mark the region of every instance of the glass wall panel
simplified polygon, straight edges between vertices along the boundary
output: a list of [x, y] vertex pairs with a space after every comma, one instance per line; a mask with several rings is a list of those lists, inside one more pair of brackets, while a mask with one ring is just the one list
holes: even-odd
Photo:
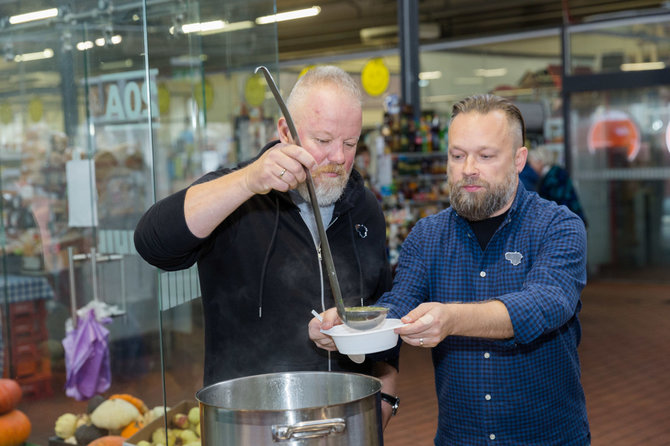
[[665, 68], [670, 58], [670, 24], [668, 14], [662, 14], [651, 17], [640, 17], [633, 19], [586, 24], [569, 27], [570, 65], [567, 70], [569, 74], [609, 73], [624, 71], [635, 71]]
[[[256, 65], [277, 69], [276, 25], [257, 25], [254, 18], [274, 13], [274, 1], [77, 0], [73, 1], [7, 1], [0, 4], [2, 56], [0, 60], [0, 161], [2, 270], [0, 276], [0, 369], [2, 376], [16, 380], [24, 392], [18, 407], [32, 422], [31, 444], [57, 446], [55, 423], [64, 414], [85, 415], [93, 395], [131, 394], [141, 399], [150, 408], [195, 403], [194, 394], [202, 384], [202, 322], [197, 278], [193, 270], [175, 274], [162, 273], [145, 263], [134, 250], [132, 234], [140, 215], [157, 199], [183, 187], [208, 170], [253, 155], [275, 130], [268, 118], [277, 113], [274, 102], [265, 98], [266, 87], [253, 76]], [[43, 10], [47, 18], [22, 22], [16, 15]], [[99, 342], [84, 336], [92, 326], [102, 332]], [[101, 372], [95, 368], [95, 358], [103, 358]], [[90, 366], [77, 369], [76, 360]]]
[[561, 82], [561, 56], [560, 35], [557, 30], [548, 30], [541, 33], [518, 34], [486, 39], [423, 46], [420, 60], [421, 71], [419, 84], [422, 102], [422, 112], [434, 112], [445, 120], [449, 117], [452, 104], [468, 95], [490, 93], [510, 98], [522, 108], [529, 132], [530, 141], [534, 144], [563, 139], [552, 128], [562, 128], [561, 110], [560, 94]]
[[670, 264], [670, 144], [670, 109], [667, 104], [670, 93], [667, 87], [579, 93], [571, 95], [571, 104], [573, 173], [579, 187], [581, 197], [589, 221], [588, 258], [591, 274], [605, 278], [627, 278], [656, 281], [667, 281], [667, 269]]

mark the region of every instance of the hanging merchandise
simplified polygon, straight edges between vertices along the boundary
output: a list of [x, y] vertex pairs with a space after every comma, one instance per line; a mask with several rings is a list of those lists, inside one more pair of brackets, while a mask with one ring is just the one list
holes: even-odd
[[95, 395], [103, 393], [110, 388], [111, 381], [111, 375], [108, 342], [109, 332], [103, 325], [111, 322], [111, 318], [103, 318], [98, 322], [95, 309], [90, 309], [84, 318], [80, 319], [75, 328], [69, 329], [63, 342], [65, 354], [66, 376], [66, 395], [80, 401], [89, 399]]

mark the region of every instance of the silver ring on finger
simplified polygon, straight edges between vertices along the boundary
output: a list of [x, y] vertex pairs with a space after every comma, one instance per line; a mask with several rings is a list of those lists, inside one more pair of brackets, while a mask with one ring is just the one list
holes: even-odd
[[423, 338], [419, 338], [419, 343], [422, 348], [424, 345], [424, 340]]
[[282, 176], [286, 173], [286, 169], [284, 168], [279, 175], [279, 177], [284, 177]]

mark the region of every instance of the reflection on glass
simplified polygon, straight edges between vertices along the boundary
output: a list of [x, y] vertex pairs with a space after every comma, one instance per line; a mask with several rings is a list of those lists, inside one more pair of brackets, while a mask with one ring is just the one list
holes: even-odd
[[[208, 170], [234, 162], [240, 153], [247, 155], [258, 149], [257, 139], [270, 139], [272, 130], [251, 138], [236, 133], [242, 120], [255, 129], [276, 111], [272, 100], [249, 105], [242, 87], [257, 65], [276, 66], [276, 25], [256, 25], [255, 18], [275, 12], [274, 1], [184, 2], [161, 0], [130, 2], [87, 2], [74, 0], [41, 18], [8, 20], [0, 32], [2, 47], [0, 98], [0, 156], [2, 273], [0, 277], [1, 342], [0, 371], [20, 384], [24, 392], [19, 408], [29, 416], [33, 426], [29, 441], [45, 446], [56, 433], [54, 427], [61, 414], [86, 414], [88, 401], [66, 396], [66, 356], [63, 344], [68, 327], [82, 326], [89, 308], [95, 307], [101, 326], [107, 330], [109, 385], [103, 395], [132, 394], [151, 408], [193, 399], [202, 382], [201, 315], [198, 284], [192, 272], [180, 278], [158, 273], [137, 256], [131, 237], [139, 216], [154, 200], [183, 187]], [[0, 14], [5, 18], [31, 12], [31, 2], [9, 1], [0, 6]], [[186, 24], [219, 23], [223, 26], [189, 30]], [[79, 310], [74, 325], [70, 319]]]
[[640, 89], [581, 93], [572, 95], [571, 101], [574, 107], [572, 111], [573, 170], [585, 211], [589, 220], [588, 259], [593, 276], [655, 280], [664, 281], [670, 258], [670, 155], [667, 149], [664, 124], [670, 121], [665, 88]]
[[597, 23], [574, 26], [568, 28], [571, 61], [568, 71], [572, 74], [607, 73], [625, 71], [636, 71], [662, 69], [666, 67], [666, 63], [670, 54], [670, 50], [665, 43], [670, 35], [670, 22], [667, 16], [650, 16], [604, 23]]

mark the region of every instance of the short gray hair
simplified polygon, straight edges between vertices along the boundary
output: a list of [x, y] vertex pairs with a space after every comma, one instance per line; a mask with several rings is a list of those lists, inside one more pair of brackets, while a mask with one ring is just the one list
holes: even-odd
[[362, 105], [362, 94], [358, 85], [350, 75], [345, 71], [338, 67], [330, 65], [325, 65], [312, 68], [300, 77], [294, 86], [287, 100], [287, 106], [291, 112], [296, 103], [303, 99], [308, 91], [313, 87], [329, 84], [335, 86], [339, 89], [358, 101], [359, 105]]
[[518, 129], [518, 136], [520, 144], [517, 148], [523, 146], [525, 142], [525, 124], [521, 112], [516, 105], [507, 99], [502, 97], [490, 94], [483, 94], [470, 96], [460, 101], [453, 105], [451, 120], [453, 120], [458, 114], [472, 112], [483, 114], [487, 114], [494, 111], [500, 111], [504, 113], [507, 118], [510, 125], [510, 130]]

